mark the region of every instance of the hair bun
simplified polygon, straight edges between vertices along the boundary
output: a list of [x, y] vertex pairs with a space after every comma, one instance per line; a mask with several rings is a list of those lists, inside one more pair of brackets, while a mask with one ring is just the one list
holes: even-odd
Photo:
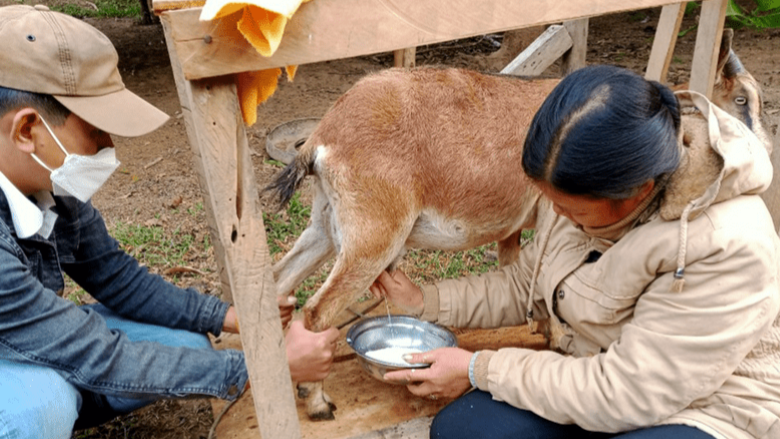
[[656, 81], [647, 81], [657, 90], [659, 99], [661, 105], [668, 110], [673, 120], [675, 128], [679, 131], [680, 125], [680, 116], [679, 103], [672, 90], [668, 87]]

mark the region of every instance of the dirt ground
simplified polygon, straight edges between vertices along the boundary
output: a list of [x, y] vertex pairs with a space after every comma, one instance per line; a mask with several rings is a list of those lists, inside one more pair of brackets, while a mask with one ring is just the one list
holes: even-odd
[[[130, 19], [87, 20], [106, 34], [116, 46], [120, 57], [120, 69], [127, 87], [173, 117], [155, 133], [132, 139], [116, 138], [117, 154], [123, 165], [93, 201], [110, 224], [158, 225], [166, 229], [190, 234], [201, 240], [208, 232], [199, 184], [194, 169], [162, 30], [159, 25], [143, 26]], [[294, 82], [281, 82], [277, 93], [259, 108], [258, 121], [249, 131], [258, 184], [262, 187], [279, 168], [267, 162], [264, 141], [267, 132], [276, 125], [294, 118], [321, 116], [337, 98], [356, 81], [368, 73], [392, 66], [392, 53], [301, 66]], [[202, 400], [161, 402], [101, 428], [74, 433], [75, 438], [206, 438], [212, 421], [209, 403]], [[646, 65], [660, 10], [645, 10], [593, 18], [590, 22], [587, 62], [621, 65], [641, 73]], [[764, 88], [766, 109], [771, 135], [776, 135], [780, 112], [780, 30], [756, 31], [743, 29], [735, 31], [734, 50]], [[489, 38], [475, 38], [417, 49], [417, 65], [435, 64], [497, 71], [499, 66], [492, 65], [486, 57], [495, 50], [501, 35], [494, 35]], [[212, 253], [194, 252], [186, 257], [187, 266], [203, 271], [206, 275], [178, 277], [179, 286], [194, 285], [206, 293], [219, 294]], [[695, 31], [679, 39], [669, 78], [673, 83], [688, 80]], [[696, 17], [686, 17], [683, 30], [695, 24]], [[553, 66], [548, 73], [558, 75], [557, 66]]]

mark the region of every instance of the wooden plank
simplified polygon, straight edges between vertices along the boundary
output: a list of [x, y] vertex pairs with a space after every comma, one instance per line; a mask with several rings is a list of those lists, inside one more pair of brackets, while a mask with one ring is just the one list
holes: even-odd
[[267, 58], [260, 56], [237, 31], [235, 24], [241, 12], [210, 22], [199, 22], [200, 7], [162, 12], [162, 18], [168, 22], [187, 80], [211, 77], [245, 71], [250, 71], [372, 54], [529, 26], [561, 22], [622, 11], [656, 7], [674, 3], [680, 0], [603, 0], [595, 2], [564, 2], [556, 0], [539, 0], [529, 7], [527, 2], [508, 2], [504, 0], [397, 0], [391, 1], [343, 0], [315, 0], [302, 5], [293, 18], [288, 22], [282, 42], [274, 55]]
[[690, 89], [701, 93], [710, 98], [714, 86], [718, 57], [724, 24], [727, 4], [727, 0], [711, 0], [703, 2], [699, 22], [691, 70]]
[[563, 24], [572, 40], [572, 48], [563, 55], [561, 69], [563, 77], [578, 69], [586, 66], [588, 26], [589, 20], [586, 18], [564, 22]]
[[669, 67], [671, 62], [679, 31], [685, 11], [685, 3], [677, 3], [679, 4], [668, 5], [663, 7], [660, 15], [659, 22], [657, 27], [645, 76], [646, 79], [665, 83]]
[[376, 431], [371, 432], [350, 438], [351, 439], [429, 439], [430, 426], [434, 417], [421, 417], [404, 422], [391, 427]]
[[416, 63], [416, 47], [410, 47], [412, 48], [401, 49], [394, 51], [394, 67], [398, 67], [411, 68], [415, 67]]
[[253, 401], [259, 427], [258, 432], [263, 438], [300, 438], [300, 429], [296, 415], [295, 401], [290, 391], [291, 382], [280, 321], [271, 266], [247, 138], [238, 102], [235, 84], [231, 76], [192, 81], [185, 80], [174, 45], [170, 37], [170, 29], [164, 22], [166, 39], [186, 127], [205, 202], [209, 224], [215, 246], [219, 246], [218, 263], [223, 283], [223, 294], [228, 297], [232, 294], [241, 324], [241, 335], [250, 382], [253, 388], [262, 389], [263, 397]]
[[573, 43], [569, 33], [563, 25], [551, 25], [530, 45], [505, 67], [500, 73], [505, 74], [521, 76], [536, 76], [541, 74], [559, 58], [571, 48]]

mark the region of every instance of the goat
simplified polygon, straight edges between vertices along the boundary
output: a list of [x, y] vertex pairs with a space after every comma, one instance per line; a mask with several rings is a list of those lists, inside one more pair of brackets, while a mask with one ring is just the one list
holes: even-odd
[[[392, 267], [408, 247], [460, 251], [498, 240], [499, 265], [513, 263], [519, 257], [521, 230], [533, 227], [540, 194], [521, 169], [522, 147], [531, 118], [560, 79], [531, 80], [452, 69], [421, 68], [412, 70], [392, 69], [364, 77], [332, 106], [292, 161], [266, 190], [276, 191], [284, 206], [307, 175], [317, 178], [310, 223], [291, 249], [273, 268], [278, 295], [286, 295], [334, 255], [337, 261], [324, 284], [303, 306], [306, 328], [321, 331], [335, 323], [333, 318], [370, 285], [385, 268]], [[719, 80], [712, 100], [738, 117], [768, 142], [769, 138], [761, 124], [760, 87], [731, 51], [731, 33], [726, 33], [719, 63]], [[299, 396], [305, 398], [310, 419], [333, 419], [332, 406], [320, 383], [298, 383]]]

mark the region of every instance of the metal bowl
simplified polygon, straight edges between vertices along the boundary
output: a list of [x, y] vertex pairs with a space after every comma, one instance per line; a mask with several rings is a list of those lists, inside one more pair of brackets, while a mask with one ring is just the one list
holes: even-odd
[[[402, 358], [392, 359], [380, 359], [369, 357], [369, 352], [390, 348], [420, 352], [424, 352], [443, 347], [457, 347], [457, 339], [453, 333], [444, 327], [409, 316], [401, 315], [384, 315], [363, 319], [352, 326], [347, 333], [346, 340], [350, 347], [356, 352], [361, 365], [371, 376], [384, 382], [390, 382], [383, 379], [385, 373], [396, 370], [415, 368], [427, 368], [429, 364], [414, 364], [406, 363]], [[393, 381], [392, 383], [401, 384], [405, 383]]]

